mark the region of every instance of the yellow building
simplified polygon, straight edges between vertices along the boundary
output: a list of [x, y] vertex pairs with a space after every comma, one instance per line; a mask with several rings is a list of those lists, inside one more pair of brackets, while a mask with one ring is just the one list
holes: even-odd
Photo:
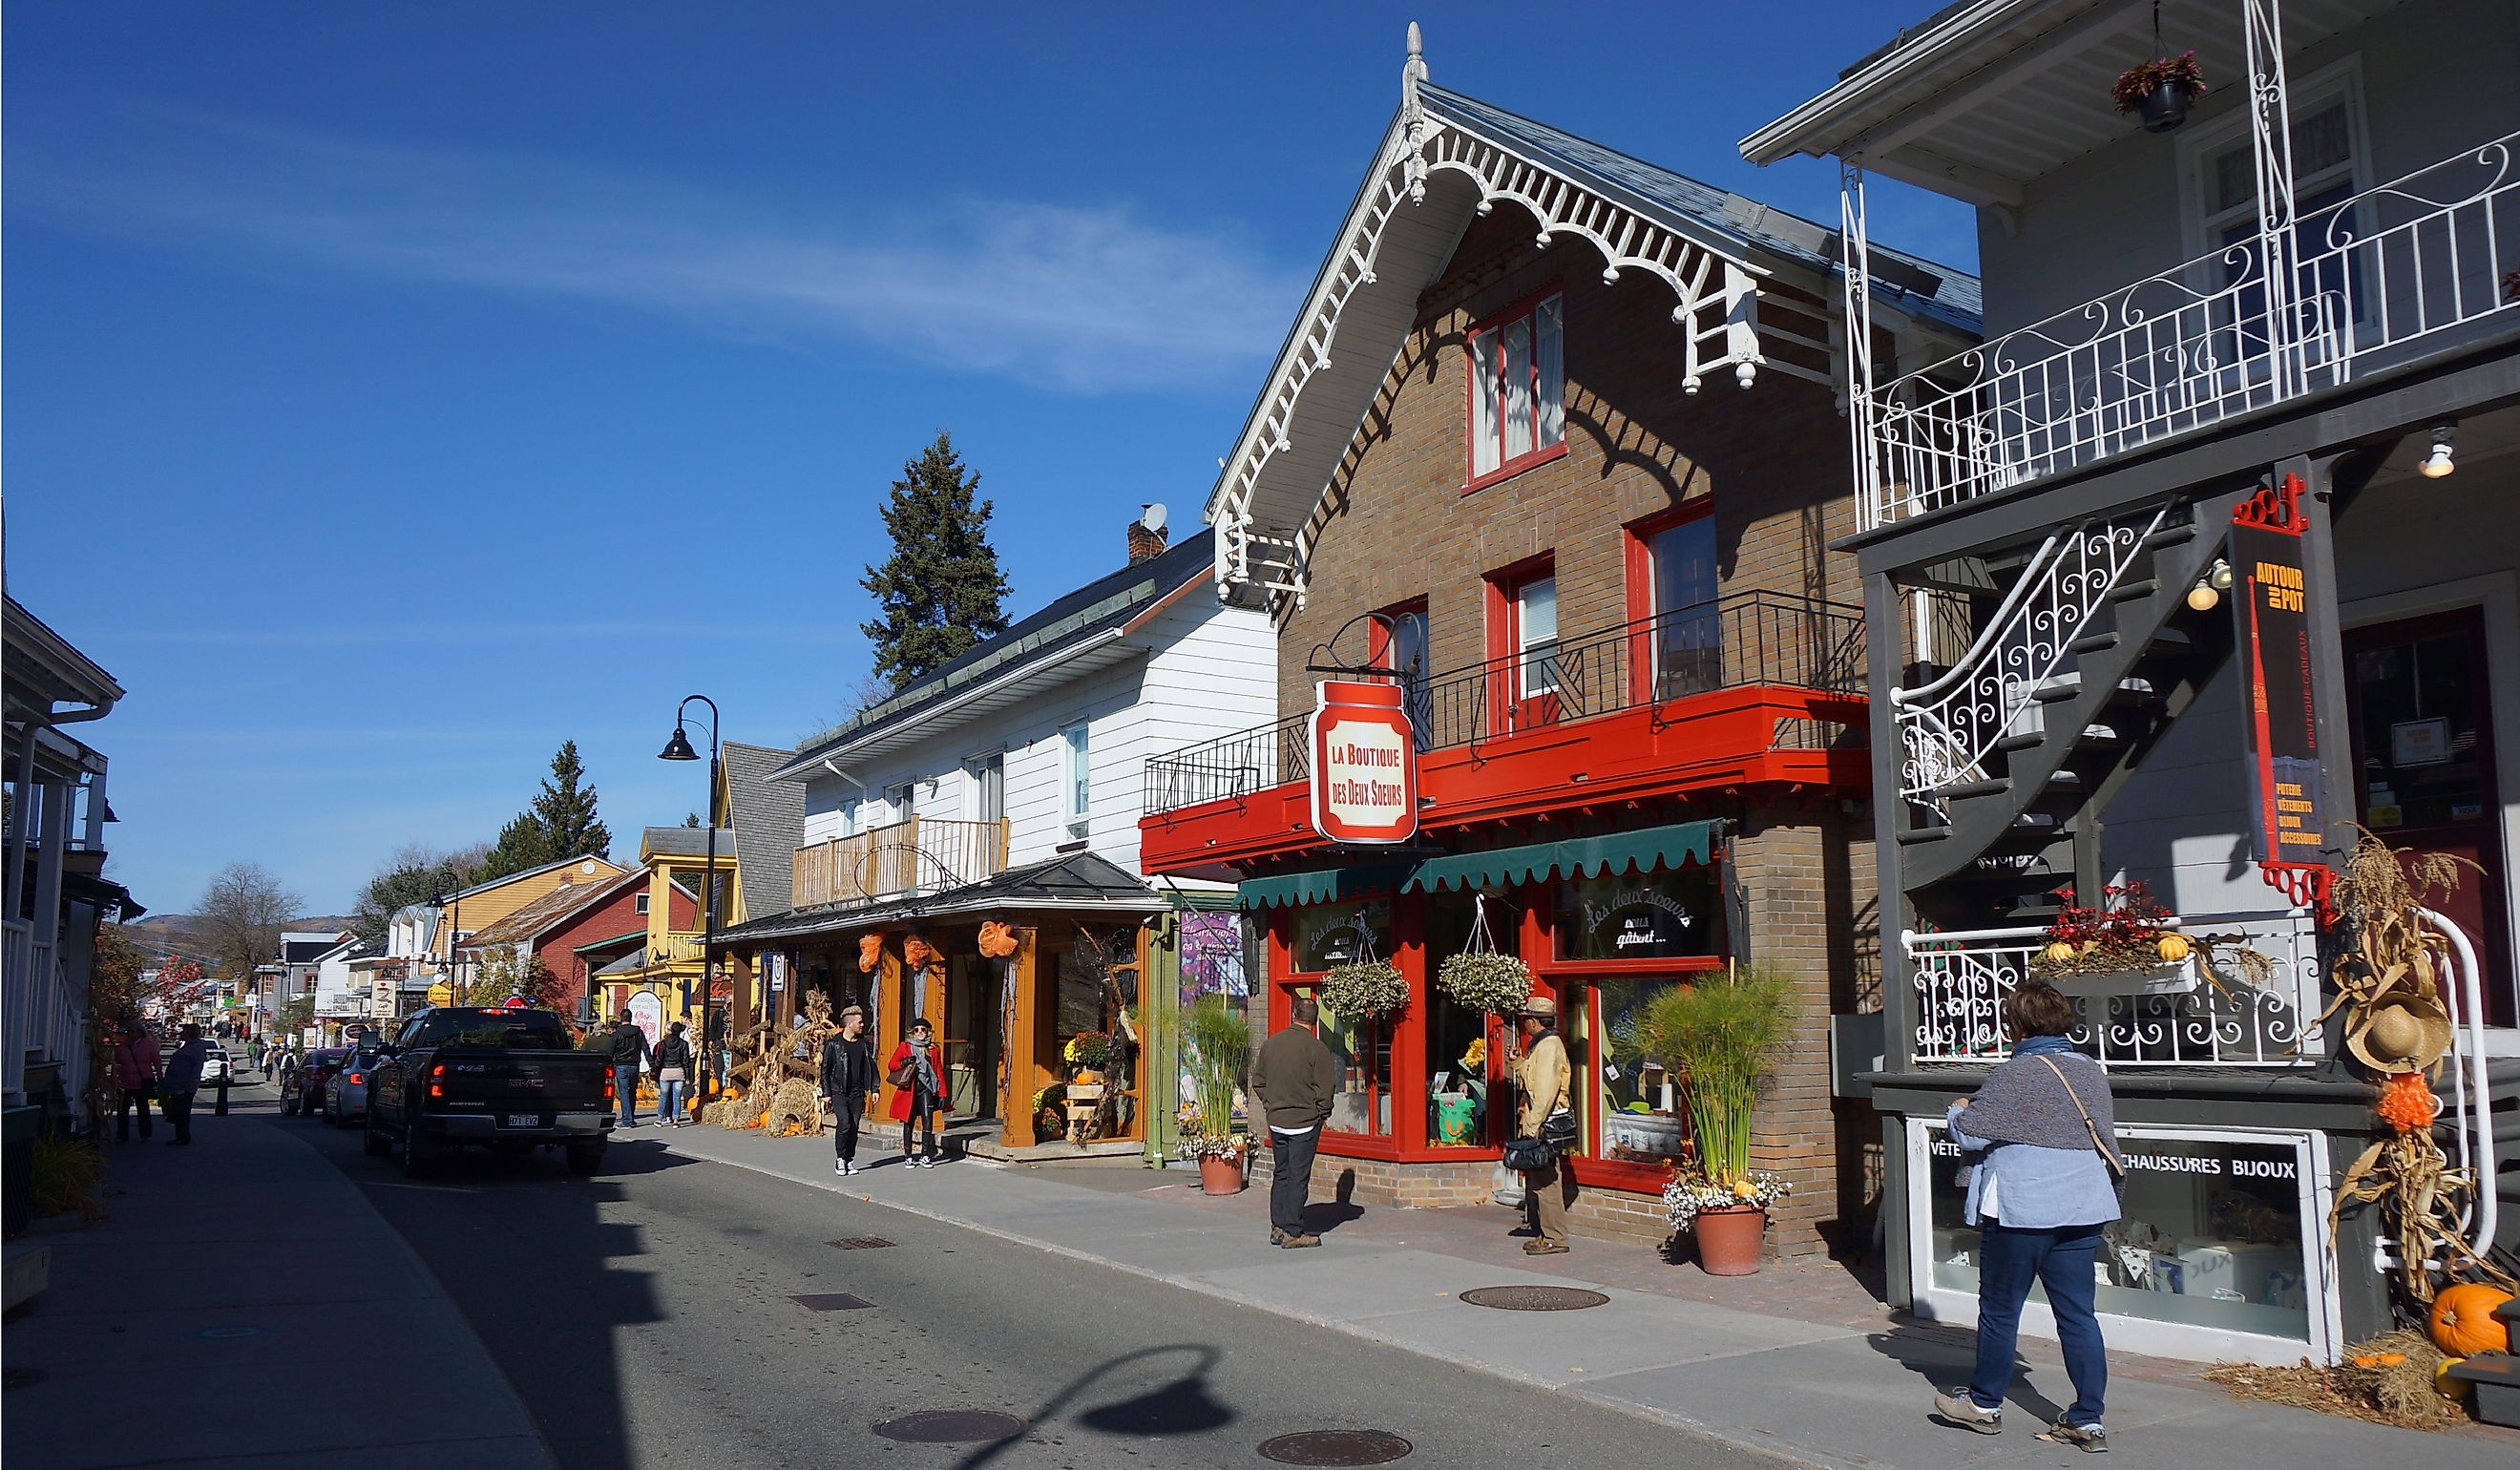
[[[699, 826], [645, 827], [641, 837], [640, 862], [649, 875], [644, 907], [648, 932], [644, 948], [600, 970], [593, 978], [605, 1016], [630, 1009], [643, 1026], [652, 1020], [656, 1029], [681, 1019], [698, 1029], [700, 1001], [702, 919], [699, 907], [710, 870], [707, 830]], [[741, 917], [736, 833], [721, 826], [715, 833], [715, 889], [717, 925], [721, 930]], [[655, 997], [653, 1013], [635, 999], [643, 992]]]
[[[450, 896], [442, 907], [428, 949], [442, 978], [450, 950], [458, 941], [492, 925], [566, 884], [598, 881], [626, 874], [630, 869], [604, 857], [580, 857], [562, 860], [472, 886]], [[475, 979], [475, 956], [457, 954], [456, 994]]]

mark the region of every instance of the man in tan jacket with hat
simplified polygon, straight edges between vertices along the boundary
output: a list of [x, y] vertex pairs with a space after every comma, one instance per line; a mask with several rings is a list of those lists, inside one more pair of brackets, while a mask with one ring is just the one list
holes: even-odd
[[[1517, 1022], [1521, 1046], [1512, 1069], [1520, 1099], [1517, 1133], [1521, 1136], [1539, 1136], [1549, 1119], [1568, 1107], [1571, 1071], [1563, 1042], [1556, 1033], [1556, 1002], [1548, 996], [1534, 994], [1526, 1000]], [[1524, 1191], [1534, 1235], [1522, 1248], [1529, 1256], [1568, 1253], [1565, 1218], [1569, 1182], [1562, 1160], [1546, 1169], [1523, 1172]]]

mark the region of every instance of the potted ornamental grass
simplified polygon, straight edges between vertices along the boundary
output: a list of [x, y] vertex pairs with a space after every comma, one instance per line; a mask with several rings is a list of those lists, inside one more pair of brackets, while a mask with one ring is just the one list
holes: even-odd
[[2194, 98], [2203, 96], [2208, 89], [2192, 49], [2176, 58], [2158, 55], [2123, 72], [2111, 88], [2117, 111], [2138, 115], [2145, 131], [2163, 134], [2182, 125]]
[[2177, 996], [2197, 989], [2196, 945], [2176, 927], [2178, 921], [2154, 901], [2145, 882], [2136, 880], [2120, 885], [2106, 885], [2099, 908], [2081, 907], [2071, 885], [2053, 890], [2062, 905], [2048, 928], [2045, 946], [2031, 960], [2029, 970], [2070, 997]]
[[1183, 1014], [1182, 1035], [1193, 1096], [1179, 1115], [1183, 1136], [1175, 1150], [1181, 1158], [1198, 1160], [1203, 1193], [1228, 1196], [1240, 1190], [1250, 1142], [1248, 1135], [1235, 1131], [1233, 1115], [1237, 1090], [1249, 1062], [1249, 1031], [1245, 1013], [1227, 997], [1213, 994], [1198, 997]]
[[1790, 1192], [1790, 1183], [1776, 1172], [1752, 1168], [1753, 1130], [1762, 1093], [1792, 1046], [1797, 983], [1794, 974], [1771, 963], [1737, 965], [1669, 989], [1648, 1004], [1638, 1031], [1642, 1049], [1682, 1073], [1688, 1121], [1696, 1142], [1695, 1163], [1675, 1171], [1663, 1199], [1675, 1230], [1696, 1234], [1701, 1266], [1711, 1275], [1750, 1274], [1759, 1269], [1768, 1209]]

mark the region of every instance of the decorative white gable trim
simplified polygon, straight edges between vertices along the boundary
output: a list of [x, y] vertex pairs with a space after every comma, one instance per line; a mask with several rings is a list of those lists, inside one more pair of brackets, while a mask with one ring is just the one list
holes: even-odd
[[1427, 74], [1419, 29], [1412, 22], [1398, 115], [1261, 395], [1210, 500], [1218, 597], [1230, 600], [1238, 590], [1305, 601], [1309, 526], [1363, 411], [1406, 341], [1416, 296], [1448, 259], [1465, 220], [1446, 222], [1440, 250], [1418, 245], [1412, 263], [1429, 272], [1424, 279], [1393, 283], [1382, 294], [1406, 291], [1406, 315], [1387, 300], [1375, 314], [1380, 335], [1358, 345], [1378, 357], [1369, 385], [1359, 370], [1344, 376], [1356, 415], [1316, 405], [1310, 433], [1338, 435], [1310, 455], [1294, 456], [1307, 390], [1334, 367], [1333, 348], [1360, 303], [1376, 296], [1377, 269], [1398, 223], [1426, 231], [1437, 223], [1411, 221], [1408, 211], [1428, 209], [1428, 183], [1436, 173], [1460, 174], [1475, 189], [1475, 213], [1486, 216], [1501, 199], [1519, 203], [1541, 221], [1535, 244], [1545, 248], [1562, 235], [1589, 241], [1602, 256], [1605, 284], [1635, 270], [1659, 279], [1674, 293], [1683, 389], [1694, 395], [1704, 379], [1729, 368], [1737, 385], [1747, 389], [1762, 367], [1832, 387], [1831, 376], [1764, 354], [1761, 334], [1826, 353], [1828, 343], [1810, 334], [1761, 325], [1759, 283], [1769, 274], [1717, 230], [1692, 232], [1645, 214], [1426, 106], [1419, 87]]

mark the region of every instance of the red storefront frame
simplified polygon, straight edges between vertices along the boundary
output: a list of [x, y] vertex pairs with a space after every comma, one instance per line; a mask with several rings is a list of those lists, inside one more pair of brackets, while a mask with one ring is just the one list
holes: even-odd
[[[1555, 958], [1551, 881], [1517, 885], [1516, 952], [1534, 970], [1534, 992], [1555, 999], [1576, 1074], [1573, 1084], [1586, 1150], [1567, 1165], [1578, 1185], [1659, 1195], [1671, 1177], [1668, 1167], [1602, 1158], [1598, 1038], [1600, 1023], [1593, 981], [1679, 979], [1722, 969], [1728, 937], [1718, 932], [1715, 956], [1629, 959], [1564, 960]], [[1503, 1054], [1504, 1025], [1488, 1021], [1488, 1140], [1474, 1147], [1427, 1144], [1424, 1108], [1398, 1105], [1397, 1098], [1423, 1098], [1426, 1090], [1425, 1014], [1432, 977], [1425, 945], [1425, 892], [1383, 893], [1392, 905], [1393, 963], [1410, 983], [1414, 1003], [1395, 1021], [1377, 1023], [1389, 1031], [1392, 1133], [1385, 1136], [1324, 1129], [1321, 1153], [1400, 1163], [1496, 1162], [1518, 1103]], [[1326, 972], [1293, 970], [1292, 928], [1296, 908], [1271, 909], [1267, 926], [1269, 1033], [1290, 1025], [1293, 992], [1318, 985]], [[1717, 869], [1721, 892], [1720, 855], [1705, 865]], [[1367, 1105], [1371, 1116], [1377, 1099], [1370, 1092]], [[1579, 1002], [1586, 1026], [1576, 1027]]]

